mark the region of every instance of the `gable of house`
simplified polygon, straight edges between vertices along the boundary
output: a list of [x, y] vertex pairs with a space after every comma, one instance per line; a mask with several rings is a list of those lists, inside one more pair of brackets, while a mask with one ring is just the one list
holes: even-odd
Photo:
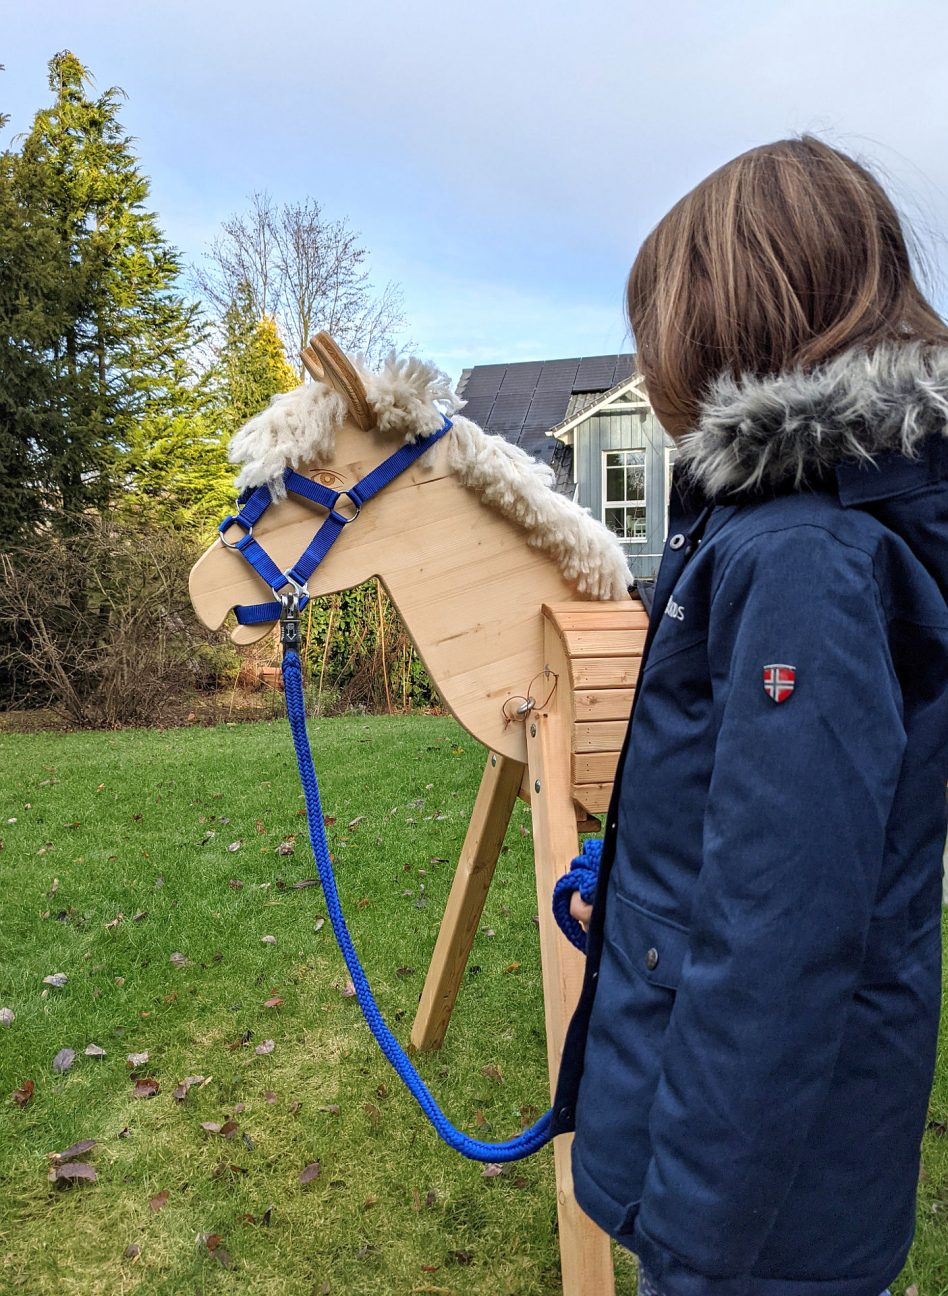
[[491, 434], [499, 434], [554, 468], [556, 489], [578, 502], [620, 536], [632, 573], [641, 581], [655, 577], [667, 529], [667, 503], [674, 450], [647, 401], [640, 377], [634, 373], [634, 355], [617, 355], [476, 366], [463, 372], [457, 392], [465, 401], [464, 413]]

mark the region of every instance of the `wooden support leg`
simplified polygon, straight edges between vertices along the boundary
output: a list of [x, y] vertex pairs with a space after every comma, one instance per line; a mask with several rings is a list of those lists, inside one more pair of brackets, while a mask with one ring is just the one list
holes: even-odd
[[411, 1043], [418, 1050], [437, 1049], [442, 1043], [450, 1019], [521, 782], [524, 767], [520, 763], [496, 754], [489, 754], [484, 772], [411, 1032]]
[[[565, 939], [552, 915], [552, 889], [578, 851], [577, 819], [571, 789], [569, 726], [555, 708], [529, 717], [527, 724], [528, 767], [532, 797], [533, 833], [549, 1072], [552, 1097], [557, 1078], [566, 1028], [579, 997], [583, 976], [583, 955]], [[584, 1214], [574, 1198], [570, 1156], [571, 1134], [560, 1135], [553, 1141], [562, 1275], [564, 1296], [614, 1296], [614, 1276], [610, 1238]]]

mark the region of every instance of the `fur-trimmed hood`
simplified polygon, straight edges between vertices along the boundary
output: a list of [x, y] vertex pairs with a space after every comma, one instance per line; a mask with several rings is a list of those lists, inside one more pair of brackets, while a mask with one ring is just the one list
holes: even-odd
[[869, 353], [855, 348], [808, 372], [797, 370], [765, 377], [717, 378], [701, 411], [698, 428], [679, 441], [679, 457], [692, 477], [710, 497], [742, 493], [807, 489], [847, 461], [869, 467], [881, 453], [894, 452], [915, 459], [922, 442], [932, 435], [948, 436], [948, 350], [915, 343], [888, 343]]

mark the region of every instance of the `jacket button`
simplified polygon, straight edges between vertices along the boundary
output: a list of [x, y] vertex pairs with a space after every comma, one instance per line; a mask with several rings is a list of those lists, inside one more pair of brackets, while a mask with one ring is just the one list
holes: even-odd
[[681, 533], [677, 533], [669, 539], [669, 548], [676, 551], [682, 548], [685, 543], [685, 536]]
[[645, 963], [648, 970], [653, 971], [657, 966], [659, 962], [659, 951], [653, 947], [648, 950], [645, 957]]
[[572, 1115], [572, 1108], [568, 1106], [564, 1106], [559, 1109], [558, 1114], [561, 1120], [567, 1121], [571, 1119]]

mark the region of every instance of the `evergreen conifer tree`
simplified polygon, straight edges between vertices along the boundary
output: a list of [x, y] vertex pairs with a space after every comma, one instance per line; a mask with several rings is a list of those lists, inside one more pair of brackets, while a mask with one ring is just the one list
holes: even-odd
[[19, 153], [6, 152], [0, 162], [0, 336], [6, 352], [0, 370], [0, 463], [17, 517], [31, 527], [41, 522], [70, 528], [83, 513], [115, 503], [126, 490], [129, 451], [140, 441], [143, 425], [166, 425], [196, 412], [201, 402], [188, 368], [198, 326], [197, 307], [184, 301], [176, 287], [181, 263], [145, 205], [150, 188], [119, 120], [121, 91], [114, 87], [92, 98], [89, 73], [73, 53], [56, 54], [48, 66], [53, 105], [37, 113]]

